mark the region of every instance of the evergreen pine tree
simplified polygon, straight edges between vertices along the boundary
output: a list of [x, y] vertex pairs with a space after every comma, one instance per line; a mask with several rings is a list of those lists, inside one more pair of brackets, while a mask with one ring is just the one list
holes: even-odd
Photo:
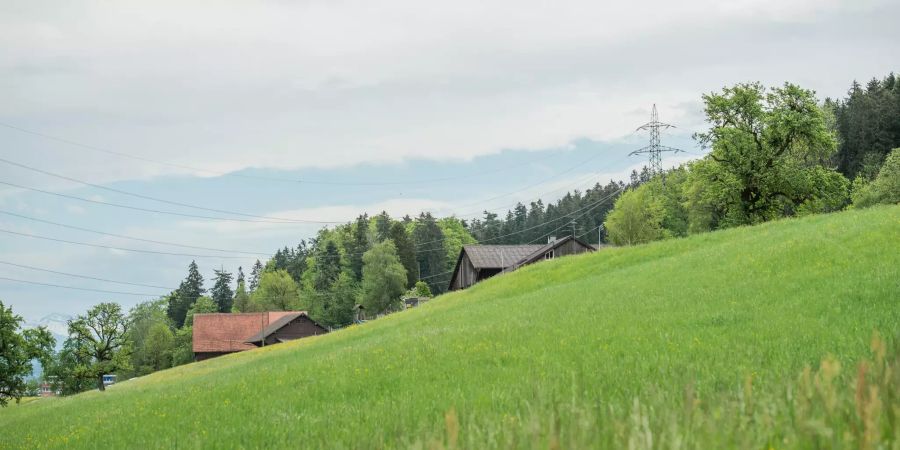
[[414, 237], [417, 247], [417, 260], [420, 278], [426, 281], [434, 293], [439, 294], [445, 292], [451, 275], [443, 273], [448, 271], [447, 254], [444, 248], [444, 235], [433, 216], [429, 213], [422, 213], [417, 220], [414, 229]]
[[414, 286], [419, 277], [418, 264], [416, 258], [416, 248], [408, 234], [405, 226], [400, 222], [395, 222], [390, 226], [389, 237], [394, 243], [400, 261], [406, 270], [407, 276], [407, 287]]
[[167, 309], [167, 314], [175, 326], [179, 328], [183, 326], [187, 312], [205, 291], [203, 287], [203, 278], [195, 261], [192, 261], [189, 266], [188, 276], [180, 284], [178, 289], [169, 297], [169, 303]]
[[351, 231], [351, 239], [346, 249], [350, 269], [357, 281], [361, 280], [362, 276], [363, 260], [363, 254], [367, 251], [369, 246], [367, 237], [369, 221], [367, 215], [363, 214], [358, 217], [354, 226]]
[[232, 280], [233, 274], [223, 270], [214, 270], [215, 276], [215, 282], [213, 287], [211, 290], [211, 298], [216, 304], [219, 312], [231, 312], [234, 293], [230, 285]]
[[259, 280], [262, 273], [264, 269], [260, 261], [257, 259], [252, 268], [251, 273], [249, 286], [249, 290], [251, 293], [255, 291], [259, 284]]
[[378, 215], [374, 217], [375, 232], [375, 241], [378, 243], [390, 238], [392, 223], [390, 216], [384, 210]]
[[315, 273], [313, 279], [313, 287], [316, 291], [323, 292], [329, 291], [334, 283], [340, 275], [341, 271], [341, 257], [337, 245], [330, 239], [325, 245], [324, 251], [317, 255], [315, 265]]
[[232, 304], [232, 308], [231, 312], [249, 312], [250, 300], [250, 296], [246, 288], [246, 284], [244, 280], [239, 280], [237, 286]]

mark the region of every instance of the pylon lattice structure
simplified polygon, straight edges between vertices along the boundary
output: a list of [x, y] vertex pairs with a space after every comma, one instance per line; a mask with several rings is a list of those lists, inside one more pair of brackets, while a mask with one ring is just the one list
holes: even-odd
[[661, 152], [672, 152], [676, 153], [684, 151], [679, 149], [661, 145], [660, 140], [660, 129], [675, 128], [674, 125], [659, 122], [657, 108], [655, 104], [652, 106], [651, 121], [639, 127], [635, 131], [646, 130], [650, 132], [650, 144], [630, 153], [629, 156], [641, 154], [649, 154], [649, 160], [650, 170], [652, 174], [662, 173], [662, 163]]

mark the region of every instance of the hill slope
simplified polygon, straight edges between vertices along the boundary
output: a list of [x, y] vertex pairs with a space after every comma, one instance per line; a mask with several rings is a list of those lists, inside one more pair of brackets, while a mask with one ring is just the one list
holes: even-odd
[[[866, 355], [873, 329], [892, 336], [900, 327], [900, 206], [790, 220], [545, 262], [482, 283], [469, 290], [444, 296], [424, 306], [331, 334], [185, 366], [119, 384], [105, 393], [92, 392], [65, 399], [45, 400], [0, 411], [0, 447], [73, 445], [104, 448], [173, 446], [262, 447], [406, 447], [439, 443], [469, 447], [580, 445], [619, 446], [636, 436], [634, 430], [660, 434], [661, 418], [679, 414], [688, 398], [713, 399], [739, 389], [750, 379], [756, 392], [777, 391], [806, 365], [816, 365], [828, 353], [847, 365]], [[648, 413], [632, 402], [637, 399], [656, 408]]]

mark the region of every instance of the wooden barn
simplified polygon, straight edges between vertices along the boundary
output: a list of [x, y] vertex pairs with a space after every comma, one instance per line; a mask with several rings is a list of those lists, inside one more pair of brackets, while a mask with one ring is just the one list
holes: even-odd
[[464, 289], [482, 280], [504, 272], [512, 271], [524, 265], [530, 264], [548, 259], [594, 251], [595, 247], [571, 236], [558, 239], [554, 239], [546, 244], [526, 245], [465, 245], [461, 250], [450, 281], [449, 290], [457, 290]]
[[327, 333], [327, 329], [314, 321], [304, 311], [275, 311], [256, 313], [226, 313], [196, 314], [193, 318], [193, 344], [194, 360], [199, 361], [230, 353], [249, 350], [266, 345], [271, 345], [310, 336]]

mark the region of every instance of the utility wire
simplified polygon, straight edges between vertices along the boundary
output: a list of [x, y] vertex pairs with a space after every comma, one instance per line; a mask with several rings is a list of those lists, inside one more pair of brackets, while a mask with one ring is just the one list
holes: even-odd
[[[45, 190], [13, 183], [0, 180], [0, 184], [49, 195], [90, 203], [127, 209], [158, 214], [170, 215], [182, 217], [195, 218], [212, 220], [242, 222], [247, 223], [264, 223], [288, 225], [298, 225], [298, 223], [287, 222], [283, 221], [255, 220], [224, 217], [218, 217], [192, 214], [138, 207], [134, 206], [91, 199], [60, 193]], [[308, 223], [331, 224], [340, 224], [345, 223], [336, 221], [332, 222], [320, 221]]]
[[4, 158], [0, 158], [0, 162], [27, 170], [102, 190], [115, 193], [158, 202], [182, 207], [206, 211], [272, 221], [276, 221], [280, 223], [306, 223], [329, 224], [337, 222], [300, 219], [294, 219], [257, 215], [240, 212], [212, 208], [169, 200], [122, 190], [109, 187], [88, 182], [67, 176], [51, 172], [31, 166], [9, 160]]
[[97, 244], [75, 241], [61, 239], [45, 236], [18, 232], [4, 229], [0, 229], [0, 232], [15, 235], [64, 243], [108, 249], [132, 252], [174, 256], [183, 256], [195, 258], [212, 258], [235, 259], [245, 259], [245, 256], [211, 255], [204, 255], [181, 253], [136, 249], [126, 248]]
[[7, 261], [0, 261], [1, 264], [32, 270], [62, 275], [72, 277], [87, 279], [111, 283], [136, 286], [162, 289], [169, 290], [174, 290], [174, 288], [163, 286], [130, 282], [114, 280], [86, 275], [76, 274], [59, 271], [9, 262]]
[[162, 295], [158, 294], [139, 293], [105, 290], [62, 285], [25, 280], [0, 276], [0, 280], [43, 286], [59, 288], [86, 291], [97, 292], [111, 294], [128, 295], [146, 297], [158, 297]]
[[253, 252], [206, 247], [189, 245], [170, 242], [136, 237], [118, 234], [105, 232], [93, 229], [80, 227], [51, 221], [28, 216], [7, 211], [0, 210], [0, 214], [3, 214], [28, 220], [71, 229], [103, 235], [125, 239], [177, 247], [220, 252], [261, 256], [270, 256], [268, 252]]

